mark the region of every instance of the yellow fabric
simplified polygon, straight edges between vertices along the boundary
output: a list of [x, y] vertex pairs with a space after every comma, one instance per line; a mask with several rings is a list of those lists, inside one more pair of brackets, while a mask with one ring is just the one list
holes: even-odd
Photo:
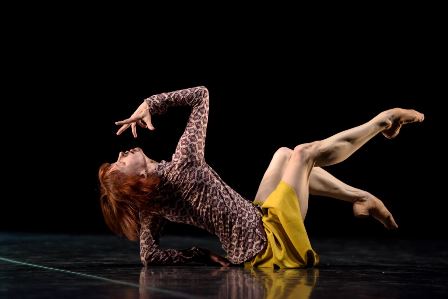
[[255, 293], [259, 298], [272, 299], [282, 298], [289, 299], [308, 299], [312, 293], [314, 288], [316, 285], [319, 278], [319, 268], [301, 269], [280, 269], [282, 270], [266, 268], [251, 268], [247, 269], [253, 278], [254, 277], [264, 291], [263, 293]]
[[262, 219], [268, 240], [266, 250], [261, 252], [251, 260], [245, 263], [245, 267], [296, 268], [301, 268], [309, 266], [316, 266], [319, 262], [319, 256], [312, 248], [309, 240], [300, 211], [300, 206], [298, 198], [294, 189], [289, 185], [282, 180], [261, 206], [263, 213]]

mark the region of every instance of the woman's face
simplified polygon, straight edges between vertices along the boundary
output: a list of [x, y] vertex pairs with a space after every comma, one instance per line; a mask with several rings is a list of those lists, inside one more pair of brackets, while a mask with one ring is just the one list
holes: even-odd
[[148, 173], [149, 167], [148, 169], [148, 164], [154, 163], [155, 161], [150, 160], [143, 152], [139, 147], [123, 152], [120, 152], [118, 158], [116, 162], [112, 164], [111, 171], [116, 169], [128, 175], [139, 175], [146, 176]]

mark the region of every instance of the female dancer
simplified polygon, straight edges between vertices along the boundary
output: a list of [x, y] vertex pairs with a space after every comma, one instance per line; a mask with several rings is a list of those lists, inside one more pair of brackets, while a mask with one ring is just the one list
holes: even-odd
[[[380, 132], [387, 138], [394, 138], [399, 132], [403, 124], [423, 121], [424, 115], [416, 111], [397, 108], [382, 112], [366, 123], [322, 140], [298, 145], [293, 149], [282, 147], [276, 151], [263, 177], [254, 201], [250, 203], [225, 183], [204, 159], [204, 149], [208, 117], [209, 93], [205, 87], [196, 87], [147, 97], [129, 119], [116, 122], [120, 127], [117, 136], [130, 127], [134, 137], [137, 138], [137, 125], [154, 131], [151, 115], [164, 113], [171, 106], [189, 105], [192, 109], [186, 128], [170, 161], [155, 161], [146, 156], [139, 147], [120, 153], [117, 161], [111, 164], [105, 163], [100, 167], [99, 174], [101, 189], [101, 206], [106, 223], [112, 231], [131, 240], [139, 240], [142, 265], [159, 264], [180, 264], [190, 262], [214, 263], [226, 266], [233, 264], [243, 264], [249, 267], [267, 267], [294, 268], [317, 265], [319, 258], [311, 246], [303, 222], [307, 213], [309, 193], [352, 202], [354, 215], [360, 217], [373, 216], [389, 229], [397, 228], [394, 218], [381, 201], [370, 193], [350, 186], [335, 178], [321, 167], [342, 162], [368, 141]], [[191, 224], [217, 235], [227, 255], [223, 257], [206, 249], [195, 247], [181, 250], [160, 248], [158, 240], [163, 224], [167, 221]]]

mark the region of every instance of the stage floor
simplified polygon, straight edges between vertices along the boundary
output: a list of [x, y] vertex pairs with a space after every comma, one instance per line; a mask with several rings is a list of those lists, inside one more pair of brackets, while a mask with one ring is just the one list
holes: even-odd
[[[0, 298], [217, 298], [416, 298], [448, 298], [448, 241], [423, 240], [321, 239], [312, 239], [313, 248], [320, 254], [321, 266], [313, 269], [270, 270], [266, 269], [248, 270], [238, 267], [223, 268], [204, 266], [162, 266], [145, 268], [140, 264], [138, 243], [109, 235], [105, 236], [53, 235], [13, 233], [0, 233]], [[162, 246], [180, 248], [192, 245], [202, 246], [222, 253], [216, 239], [192, 237], [165, 236], [162, 240]]]

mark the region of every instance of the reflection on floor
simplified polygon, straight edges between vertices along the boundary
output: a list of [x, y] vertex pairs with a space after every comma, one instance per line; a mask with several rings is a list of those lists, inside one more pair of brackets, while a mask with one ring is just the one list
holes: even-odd
[[[138, 244], [113, 236], [86, 236], [19, 234], [1, 233], [0, 238], [0, 298], [170, 298], [390, 298], [448, 298], [448, 241], [372, 240], [334, 239], [312, 240], [315, 249], [321, 256], [321, 265], [317, 268], [280, 270], [206, 267], [198, 265], [183, 266], [143, 267], [139, 261]], [[162, 246], [180, 248], [198, 245], [223, 253], [216, 239], [171, 236], [162, 239]]]

